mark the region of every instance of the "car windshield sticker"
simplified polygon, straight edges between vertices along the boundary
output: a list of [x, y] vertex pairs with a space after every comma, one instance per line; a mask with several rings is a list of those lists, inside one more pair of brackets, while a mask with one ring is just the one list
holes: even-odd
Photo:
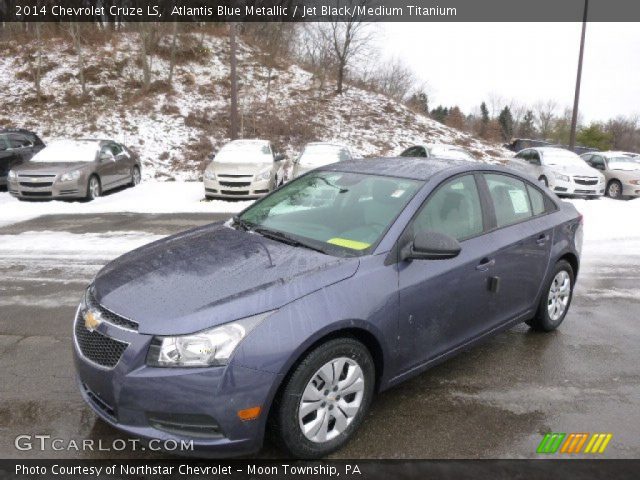
[[368, 243], [353, 240], [335, 237], [328, 240], [327, 243], [328, 243], [356, 250], [363, 250], [369, 247], [371, 245]]

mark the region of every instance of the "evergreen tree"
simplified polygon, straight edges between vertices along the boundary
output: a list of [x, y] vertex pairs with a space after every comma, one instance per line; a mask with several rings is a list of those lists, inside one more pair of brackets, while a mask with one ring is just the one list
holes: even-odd
[[505, 106], [501, 112], [498, 118], [498, 122], [500, 126], [502, 139], [505, 141], [509, 141], [512, 137], [513, 133], [513, 120], [512, 115], [508, 106]]
[[589, 127], [581, 128], [576, 136], [577, 143], [581, 145], [593, 148], [597, 148], [598, 150], [605, 151], [610, 149], [613, 143], [611, 133], [605, 131], [602, 125], [593, 122]]
[[487, 137], [488, 128], [490, 119], [489, 112], [485, 102], [483, 101], [481, 104], [480, 109], [481, 115], [479, 132], [478, 133], [480, 137], [485, 138]]
[[447, 117], [449, 114], [449, 109], [440, 105], [432, 110], [431, 113], [431, 117], [435, 120], [441, 123], [445, 124], [446, 122]]
[[535, 121], [533, 112], [531, 110], [527, 110], [520, 125], [519, 132], [519, 136], [523, 138], [531, 138], [535, 136], [535, 127], [534, 123]]

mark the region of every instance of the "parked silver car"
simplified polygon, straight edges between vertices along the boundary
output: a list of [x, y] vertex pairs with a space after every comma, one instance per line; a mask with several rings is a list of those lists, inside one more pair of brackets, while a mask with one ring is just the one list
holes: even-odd
[[205, 170], [203, 179], [206, 198], [244, 198], [248, 199], [261, 197], [278, 187], [284, 182], [286, 168], [284, 155], [276, 153], [269, 141], [255, 139], [253, 140], [235, 140], [228, 143], [221, 148], [217, 155], [212, 156], [212, 161]]
[[634, 197], [640, 196], [640, 158], [635, 154], [627, 152], [611, 151], [604, 152], [586, 153], [581, 156], [587, 164], [603, 173], [606, 180], [606, 195], [612, 198], [621, 198], [625, 196]]
[[299, 157], [294, 160], [291, 178], [295, 178], [307, 172], [316, 168], [341, 161], [346, 161], [355, 157], [349, 148], [340, 144], [321, 142], [313, 142], [305, 145]]
[[404, 150], [400, 155], [402, 157], [424, 157], [428, 158], [435, 157], [443, 159], [465, 160], [472, 161], [476, 160], [474, 156], [468, 151], [463, 148], [456, 145], [435, 143], [426, 143], [424, 144], [417, 144]]
[[508, 163], [511, 167], [525, 172], [534, 177], [557, 194], [563, 196], [584, 196], [590, 198], [596, 198], [604, 195], [605, 183], [605, 178], [599, 171], [589, 166], [576, 154], [566, 149], [555, 147], [539, 147], [526, 149], [519, 152]]
[[140, 161], [136, 154], [123, 145], [111, 140], [84, 139], [52, 142], [26, 162], [12, 169], [8, 174], [8, 189], [11, 194], [20, 199], [79, 198], [93, 199], [100, 196], [104, 191], [125, 185], [137, 185], [141, 179], [141, 168]]

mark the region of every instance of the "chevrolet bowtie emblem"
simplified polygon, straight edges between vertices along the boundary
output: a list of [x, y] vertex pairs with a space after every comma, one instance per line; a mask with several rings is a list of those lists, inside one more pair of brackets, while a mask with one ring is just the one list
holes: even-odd
[[91, 332], [95, 331], [99, 326], [102, 322], [97, 314], [90, 310], [88, 310], [84, 316], [85, 327]]

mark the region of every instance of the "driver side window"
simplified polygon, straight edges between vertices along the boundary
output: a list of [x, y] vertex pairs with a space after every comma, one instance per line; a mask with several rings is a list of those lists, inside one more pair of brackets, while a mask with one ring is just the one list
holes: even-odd
[[433, 231], [451, 236], [459, 241], [475, 236], [483, 232], [483, 221], [480, 200], [474, 176], [469, 174], [451, 180], [439, 187], [437, 191], [429, 197], [414, 220], [413, 226], [414, 234], [420, 231]]

